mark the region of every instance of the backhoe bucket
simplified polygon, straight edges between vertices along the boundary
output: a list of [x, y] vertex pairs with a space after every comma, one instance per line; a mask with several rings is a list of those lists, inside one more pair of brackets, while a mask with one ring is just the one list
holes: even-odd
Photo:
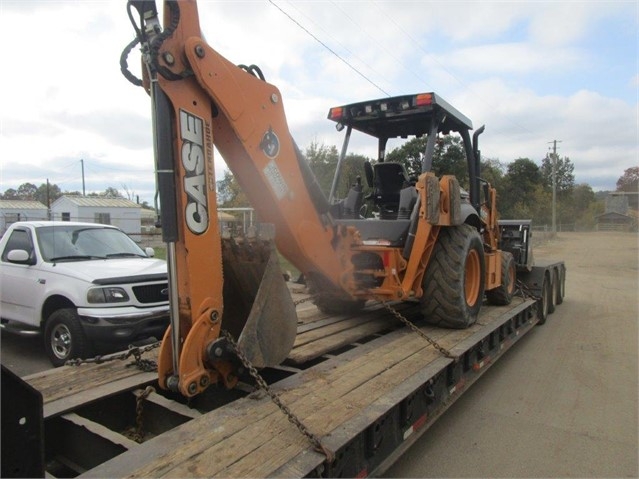
[[271, 240], [259, 239], [249, 240], [242, 238], [241, 240], [223, 239], [224, 301], [224, 311], [221, 328], [228, 330], [238, 342], [240, 348], [254, 366], [259, 368], [278, 365], [287, 357], [294, 343], [297, 327], [297, 317], [294, 304], [280, 268], [277, 253]]

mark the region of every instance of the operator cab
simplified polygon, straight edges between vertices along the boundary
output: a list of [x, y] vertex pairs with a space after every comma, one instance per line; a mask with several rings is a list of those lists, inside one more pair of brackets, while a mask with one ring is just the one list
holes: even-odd
[[[462, 138], [467, 159], [470, 184], [470, 199], [475, 211], [479, 211], [479, 153], [477, 147], [477, 137], [483, 128], [476, 132], [471, 144], [470, 131], [474, 127], [469, 119], [433, 92], [411, 95], [404, 95], [334, 107], [329, 110], [328, 119], [336, 122], [338, 131], [346, 130], [343, 147], [334, 176], [329, 201], [337, 206], [335, 213], [338, 224], [357, 226], [365, 244], [401, 246], [405, 243], [412, 223], [417, 221], [418, 208], [417, 193], [415, 186], [416, 178], [410, 178], [403, 164], [385, 161], [386, 146], [389, 139], [427, 136], [426, 146], [422, 156], [421, 173], [431, 171], [437, 134], [459, 133]], [[368, 187], [373, 191], [365, 198], [360, 177], [344, 199], [336, 203], [335, 195], [351, 134], [353, 129], [378, 139], [378, 157], [376, 163], [364, 162], [364, 174]], [[374, 219], [364, 219], [367, 201], [371, 201], [374, 209]]]

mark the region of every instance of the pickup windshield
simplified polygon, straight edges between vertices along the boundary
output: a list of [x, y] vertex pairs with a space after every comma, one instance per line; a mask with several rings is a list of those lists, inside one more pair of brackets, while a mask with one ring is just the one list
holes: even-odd
[[146, 257], [145, 253], [134, 241], [121, 231], [117, 229], [101, 227], [100, 226], [92, 227], [73, 225], [57, 225], [37, 228], [37, 238], [44, 261], [52, 262], [69, 261], [82, 261], [98, 259], [129, 257]]

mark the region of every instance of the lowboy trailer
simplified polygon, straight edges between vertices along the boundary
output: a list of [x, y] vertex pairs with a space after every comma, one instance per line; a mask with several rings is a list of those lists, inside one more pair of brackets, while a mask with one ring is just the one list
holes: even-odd
[[[563, 261], [533, 267], [518, 283], [520, 294], [507, 306], [484, 306], [477, 322], [466, 330], [442, 329], [418, 323], [419, 329], [436, 342], [437, 348], [418, 333], [392, 318], [398, 314], [411, 320], [419, 317], [419, 309], [403, 302], [390, 307], [374, 303], [355, 315], [326, 315], [310, 304], [298, 284], [289, 287], [297, 305], [298, 329], [294, 347], [283, 365], [260, 371], [270, 388], [308, 434], [307, 438], [275, 403], [257, 387], [247, 371], [235, 389], [213, 388], [215, 392], [187, 400], [157, 387], [157, 374], [129, 366], [130, 361], [118, 360], [67, 366], [26, 377], [24, 382], [2, 367], [2, 477], [134, 477], [363, 477], [380, 475], [406, 451], [495, 361], [551, 312], [563, 300], [566, 269]], [[144, 353], [146, 360], [154, 360], [156, 349]], [[323, 452], [313, 446], [313, 440], [321, 442]]]

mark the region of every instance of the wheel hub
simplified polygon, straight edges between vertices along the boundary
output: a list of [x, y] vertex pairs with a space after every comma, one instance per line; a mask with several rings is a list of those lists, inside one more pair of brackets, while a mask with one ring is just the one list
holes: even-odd
[[68, 357], [70, 353], [71, 347], [71, 334], [69, 330], [66, 326], [61, 324], [56, 326], [53, 330], [51, 334], [51, 344], [52, 350], [56, 357], [60, 359], [64, 359]]

